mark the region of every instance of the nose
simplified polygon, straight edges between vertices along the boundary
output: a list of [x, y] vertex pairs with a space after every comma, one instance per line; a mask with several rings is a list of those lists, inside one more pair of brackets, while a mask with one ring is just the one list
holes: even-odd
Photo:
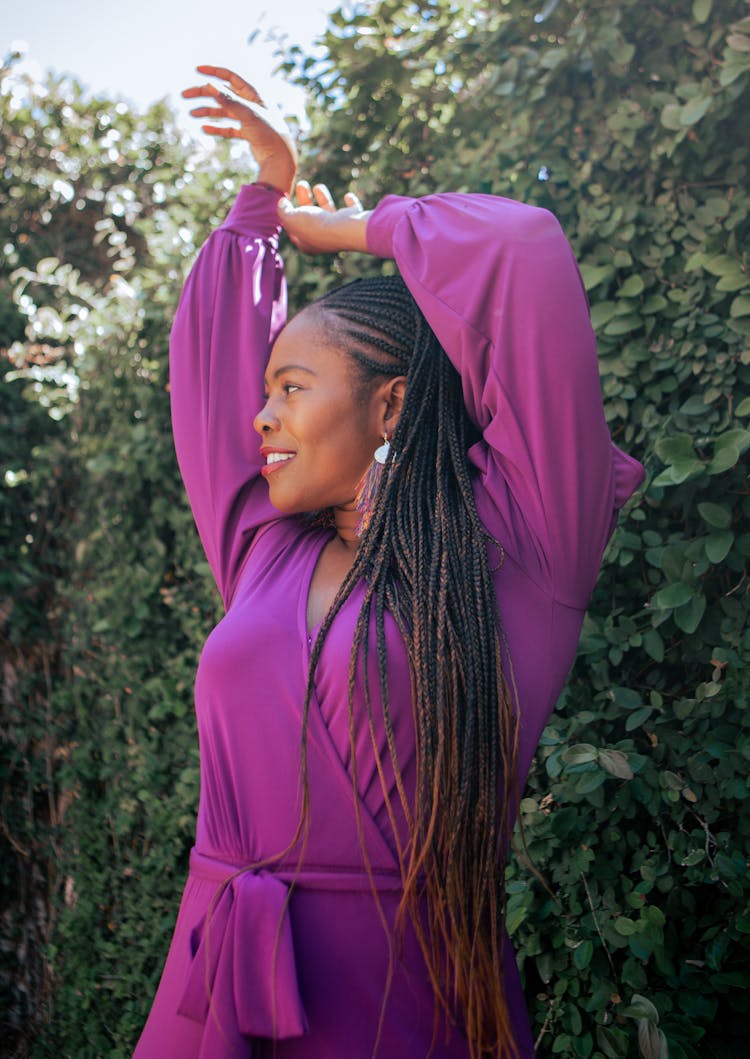
[[269, 397], [256, 415], [253, 421], [253, 428], [263, 437], [273, 430], [278, 428], [278, 419], [273, 410], [271, 398]]

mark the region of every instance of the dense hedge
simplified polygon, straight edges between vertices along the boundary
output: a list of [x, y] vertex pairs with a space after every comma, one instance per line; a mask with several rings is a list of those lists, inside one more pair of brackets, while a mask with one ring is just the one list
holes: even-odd
[[[589, 611], [578, 659], [556, 716], [546, 730], [521, 809], [526, 847], [540, 877], [528, 868], [522, 839], [508, 878], [508, 922], [520, 956], [542, 1056], [615, 1057], [723, 1057], [747, 1054], [750, 989], [749, 655], [747, 450], [750, 397], [747, 129], [750, 27], [742, 1], [541, 3], [384, 2], [335, 18], [320, 61], [289, 54], [286, 67], [309, 86], [319, 107], [306, 148], [308, 170], [341, 194], [353, 179], [365, 200], [386, 192], [480, 189], [548, 205], [558, 214], [580, 257], [599, 339], [603, 385], [612, 435], [648, 466], [648, 484], [620, 522]], [[2, 506], [1, 644], [5, 669], [2, 884], [10, 900], [7, 956], [35, 953], [34, 973], [4, 979], [18, 1055], [127, 1056], [146, 1012], [169, 938], [193, 827], [198, 772], [190, 700], [197, 651], [218, 610], [175, 471], [167, 427], [165, 352], [169, 317], [187, 262], [239, 182], [226, 153], [214, 161], [190, 159], [163, 109], [139, 118], [60, 82], [32, 100], [14, 103], [5, 78], [0, 153], [17, 189], [10, 210], [0, 202], [0, 230], [12, 248], [0, 278], [0, 317], [10, 352], [0, 408], [7, 485]], [[373, 262], [352, 257], [331, 265], [289, 255], [289, 274], [298, 299]]]
[[744, 453], [750, 443], [750, 278], [747, 271], [750, 24], [744, 3], [678, 2], [651, 6], [639, 2], [456, 4], [391, 0], [353, 19], [337, 18], [326, 40], [328, 56], [315, 65], [292, 57], [287, 65], [314, 92], [324, 113], [313, 139], [316, 173], [343, 189], [353, 178], [364, 195], [481, 189], [546, 205], [558, 215], [579, 256], [598, 337], [608, 420], [615, 440], [644, 461], [648, 471], [647, 486], [620, 522], [587, 617], [578, 660], [556, 716], [546, 731], [521, 809], [528, 850], [542, 883], [519, 860], [510, 871], [508, 921], [520, 954], [542, 1054], [607, 1057], [630, 1055], [636, 1038], [647, 1059], [671, 1056], [746, 1055], [749, 1046], [750, 956], [748, 764], [750, 760], [748, 574], [750, 501]]
[[0, 866], [4, 913], [2, 1040], [10, 1055], [128, 1056], [154, 989], [174, 918], [194, 826], [198, 781], [191, 689], [199, 645], [217, 616], [217, 600], [177, 475], [169, 431], [166, 355], [169, 320], [195, 244], [222, 215], [237, 183], [221, 160], [192, 161], [168, 113], [160, 106], [141, 117], [108, 100], [90, 100], [66, 80], [35, 89], [14, 76], [13, 63], [4, 71], [0, 144], [8, 197], [0, 196], [0, 226], [6, 251], [0, 278], [0, 310], [6, 354], [0, 407], [4, 489], [0, 518], [0, 640], [4, 677], [1, 774], [4, 825]]

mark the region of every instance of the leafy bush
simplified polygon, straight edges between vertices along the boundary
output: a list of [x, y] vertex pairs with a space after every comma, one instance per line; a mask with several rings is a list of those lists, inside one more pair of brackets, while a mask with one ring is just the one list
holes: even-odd
[[316, 95], [323, 114], [313, 136], [315, 177], [342, 189], [354, 181], [367, 198], [385, 190], [411, 194], [447, 189], [492, 191], [550, 207], [559, 217], [578, 254], [598, 336], [608, 420], [615, 440], [645, 462], [648, 484], [619, 525], [587, 617], [578, 660], [555, 718], [545, 733], [521, 810], [528, 850], [546, 885], [528, 874], [522, 859], [509, 870], [509, 924], [520, 954], [542, 1054], [607, 1057], [629, 1055], [637, 1038], [643, 1056], [681, 1056], [746, 1055], [748, 1038], [750, 908], [748, 782], [748, 556], [750, 503], [744, 454], [750, 443], [750, 280], [748, 276], [748, 83], [750, 72], [750, 21], [742, 3], [547, 3], [540, 12], [521, 2], [471, 4], [470, 9], [438, 0], [408, 4], [393, 0], [332, 21], [325, 58], [316, 65], [290, 55], [287, 65]]

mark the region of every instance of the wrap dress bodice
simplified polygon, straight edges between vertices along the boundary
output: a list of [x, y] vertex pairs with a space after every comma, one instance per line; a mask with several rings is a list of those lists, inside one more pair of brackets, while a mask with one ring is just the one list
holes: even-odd
[[[433, 995], [416, 941], [408, 929], [398, 950], [391, 934], [401, 886], [394, 834], [404, 828], [378, 698], [377, 660], [367, 656], [373, 715], [365, 709], [359, 672], [350, 716], [347, 695], [352, 638], [363, 589], [354, 589], [331, 625], [316, 668], [306, 728], [309, 828], [295, 843], [301, 804], [300, 748], [310, 652], [318, 630], [306, 628], [307, 599], [315, 565], [332, 532], [295, 517], [282, 517], [270, 506], [253, 418], [263, 402], [263, 372], [270, 347], [285, 322], [286, 300], [274, 190], [253, 185], [243, 188], [225, 223], [209, 237], [185, 285], [171, 337], [171, 389], [176, 450], [199, 532], [226, 610], [202, 651], [195, 691], [201, 763], [200, 804], [190, 870], [161, 984], [135, 1054], [138, 1059], [223, 1059], [277, 1055], [279, 1059], [369, 1059], [375, 1048], [382, 1059], [468, 1059], [469, 1049], [459, 1025], [433, 1036]], [[389, 195], [367, 222], [368, 248], [379, 256], [392, 258], [461, 377], [467, 409], [482, 436], [470, 451], [476, 504], [488, 537], [499, 610], [517, 687], [520, 785], [572, 662], [586, 607], [618, 509], [639, 484], [643, 468], [612, 445], [605, 422], [587, 302], [571, 250], [552, 214], [508, 200], [485, 195], [437, 195], [415, 200]], [[386, 613], [387, 677], [395, 744], [407, 794], [415, 790], [416, 756], [408, 657], [394, 621]], [[534, 1055], [519, 979], [509, 944], [505, 946], [504, 984], [520, 1056]], [[373, 742], [385, 769], [379, 776]]]

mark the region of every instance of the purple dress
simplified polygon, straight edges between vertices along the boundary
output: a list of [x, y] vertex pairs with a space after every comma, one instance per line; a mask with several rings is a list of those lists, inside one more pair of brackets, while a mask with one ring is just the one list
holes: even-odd
[[[183, 291], [172, 334], [171, 381], [175, 446], [201, 538], [227, 611], [203, 649], [195, 684], [201, 759], [201, 787], [196, 840], [174, 936], [154, 1004], [135, 1053], [137, 1059], [230, 1059], [276, 1055], [280, 1059], [369, 1059], [377, 1039], [381, 1059], [468, 1059], [468, 1045], [459, 1027], [440, 1034], [432, 1051], [434, 1003], [418, 947], [407, 930], [403, 952], [394, 952], [387, 928], [399, 901], [400, 880], [391, 829], [359, 691], [355, 691], [357, 794], [362, 831], [381, 906], [373, 898], [355, 813], [347, 704], [348, 663], [361, 592], [355, 590], [331, 626], [316, 674], [308, 737], [311, 825], [302, 868], [293, 852], [281, 864], [267, 861], [286, 848], [297, 826], [300, 802], [300, 731], [310, 651], [317, 629], [306, 627], [307, 598], [314, 566], [332, 532], [277, 513], [269, 503], [253, 418], [263, 402], [263, 369], [270, 345], [285, 322], [286, 292], [278, 251], [277, 192], [255, 185], [243, 188], [226, 221], [207, 241]], [[391, 196], [379, 203], [367, 225], [370, 251], [394, 260], [463, 380], [466, 406], [484, 436], [471, 450], [478, 511], [486, 530], [504, 546], [505, 560], [494, 577], [520, 701], [520, 784], [572, 663], [584, 613], [617, 512], [642, 479], [642, 467], [612, 445], [605, 422], [588, 305], [572, 253], [554, 217], [546, 211], [492, 196], [447, 194], [417, 200]], [[388, 677], [399, 759], [408, 789], [414, 789], [416, 766], [408, 660], [394, 621], [386, 621]], [[518, 973], [507, 945], [505, 986], [521, 1056], [534, 1054]], [[390, 761], [382, 724], [378, 724], [376, 664], [369, 658], [376, 732], [384, 763]]]

